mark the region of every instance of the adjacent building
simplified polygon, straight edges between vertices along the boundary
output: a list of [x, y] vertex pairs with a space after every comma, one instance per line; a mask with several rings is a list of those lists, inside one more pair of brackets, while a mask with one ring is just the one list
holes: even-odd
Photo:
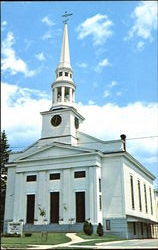
[[[151, 173], [140, 163], [126, 151], [126, 136], [122, 134], [119, 140], [103, 141], [79, 131], [80, 123], [84, 121], [84, 117], [80, 114], [76, 108], [75, 101], [75, 91], [76, 87], [73, 77], [73, 71], [70, 63], [70, 59], [68, 35], [67, 22], [64, 27], [60, 61], [55, 72], [56, 78], [51, 86], [52, 92], [52, 104], [49, 110], [41, 113], [42, 117], [42, 127], [41, 138], [32, 145], [21, 152], [10, 153], [9, 163], [5, 166], [8, 168], [8, 179], [6, 196], [5, 217], [5, 232], [9, 222], [22, 222], [24, 225], [24, 230], [32, 230], [36, 231], [40, 230], [57, 231], [78, 231], [82, 230], [84, 220], [90, 220], [95, 229], [98, 223], [103, 223], [105, 233], [115, 234], [125, 238], [146, 238], [155, 235], [155, 230], [158, 219], [156, 212], [156, 200], [153, 188], [153, 183], [155, 176]], [[40, 215], [40, 210], [44, 211], [44, 216]]]

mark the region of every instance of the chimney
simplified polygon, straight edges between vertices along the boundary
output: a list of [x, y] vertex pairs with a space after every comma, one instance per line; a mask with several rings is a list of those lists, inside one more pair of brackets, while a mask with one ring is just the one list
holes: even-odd
[[126, 135], [125, 134], [121, 134], [120, 136], [122, 141], [123, 151], [126, 151]]

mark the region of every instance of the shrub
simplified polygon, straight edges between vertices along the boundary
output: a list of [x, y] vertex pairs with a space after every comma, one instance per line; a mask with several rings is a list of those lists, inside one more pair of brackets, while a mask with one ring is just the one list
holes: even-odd
[[31, 237], [32, 235], [32, 233], [24, 233], [25, 237]]
[[2, 237], [21, 237], [21, 235], [16, 233], [13, 234], [7, 233], [3, 234], [2, 233]]
[[97, 229], [97, 233], [99, 236], [103, 236], [104, 232], [103, 231], [103, 227], [101, 223], [98, 223]]
[[92, 235], [93, 231], [93, 226], [90, 222], [86, 221], [85, 221], [83, 226], [83, 230], [86, 235]]

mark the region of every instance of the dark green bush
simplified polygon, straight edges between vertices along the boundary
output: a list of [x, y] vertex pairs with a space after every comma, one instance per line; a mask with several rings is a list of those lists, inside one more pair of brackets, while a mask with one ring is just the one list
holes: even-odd
[[32, 233], [24, 233], [25, 237], [31, 237], [32, 235]]
[[103, 236], [104, 234], [103, 227], [101, 223], [98, 223], [97, 229], [97, 233], [99, 236]]
[[83, 230], [86, 235], [92, 235], [93, 231], [93, 226], [90, 222], [86, 221], [85, 221], [83, 226]]
[[3, 235], [2, 233], [2, 237], [21, 237], [21, 235], [16, 233], [12, 234], [8, 233], [4, 233]]

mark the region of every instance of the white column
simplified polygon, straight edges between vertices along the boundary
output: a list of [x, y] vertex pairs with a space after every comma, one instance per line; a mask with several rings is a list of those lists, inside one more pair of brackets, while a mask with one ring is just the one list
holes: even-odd
[[57, 88], [54, 88], [54, 103], [58, 102], [57, 101]]
[[61, 95], [61, 102], [64, 102], [65, 91], [65, 87], [62, 87], [61, 92], [62, 92]]
[[73, 102], [73, 95], [72, 88], [70, 88], [70, 96], [69, 101], [72, 102]]
[[55, 101], [54, 90], [54, 89], [52, 87], [52, 106]]
[[66, 169], [64, 171], [63, 169], [63, 174], [62, 191], [63, 189], [62, 196], [62, 200], [61, 204], [62, 206], [62, 214], [64, 221], [65, 225], [66, 224], [70, 223], [69, 219], [73, 217], [72, 204], [73, 197], [72, 188], [71, 169]]
[[72, 100], [74, 103], [75, 101], [75, 90], [73, 90], [72, 97], [73, 95]]
[[36, 218], [38, 218], [38, 224], [43, 224], [43, 217], [39, 215], [39, 207], [46, 210], [46, 217], [45, 215], [44, 219], [48, 219], [47, 201], [47, 177], [45, 171], [40, 171], [38, 174], [38, 179], [37, 177], [38, 183], [37, 188], [38, 186], [37, 193], [35, 209], [36, 212], [35, 213]]
[[15, 222], [18, 222], [19, 220], [20, 219], [24, 219], [25, 214], [24, 213], [25, 209], [24, 204], [25, 204], [24, 199], [24, 180], [23, 173], [18, 173], [20, 174], [16, 174], [15, 186], [15, 190], [14, 205], [14, 215], [13, 217]]
[[96, 177], [97, 179], [96, 172], [96, 167], [94, 166], [95, 167], [90, 167], [89, 170], [89, 201], [90, 199], [89, 206], [90, 206], [89, 209], [89, 213], [90, 219], [92, 223], [93, 224], [97, 224], [97, 208], [98, 204], [97, 193], [97, 181]]

